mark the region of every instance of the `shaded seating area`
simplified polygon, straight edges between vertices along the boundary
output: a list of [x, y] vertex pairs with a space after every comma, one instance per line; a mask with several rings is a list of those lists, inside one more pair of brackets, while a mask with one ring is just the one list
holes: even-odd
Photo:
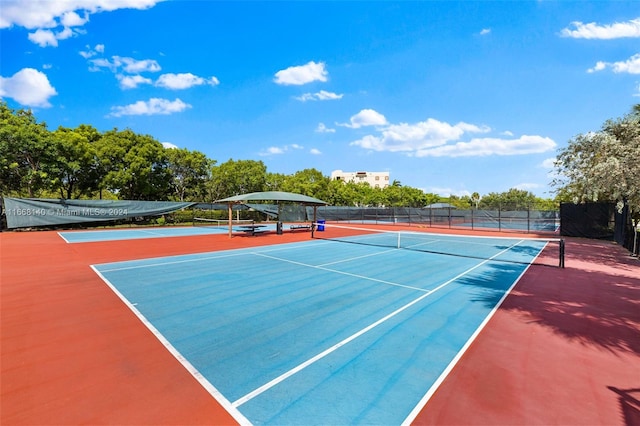
[[[312, 224], [317, 221], [317, 206], [327, 206], [327, 203], [316, 198], [294, 193], [278, 191], [268, 191], [264, 192], [257, 192], [238, 195], [214, 201], [217, 203], [226, 203], [228, 206], [229, 224], [229, 237], [233, 237], [233, 232], [231, 224], [232, 220], [233, 205], [246, 204], [258, 202], [274, 202], [277, 206], [277, 210], [276, 214], [278, 222], [276, 228], [277, 235], [283, 233], [282, 213], [284, 205], [289, 204], [294, 204], [313, 207], [313, 212], [311, 220], [311, 224], [295, 224], [290, 226], [290, 231], [301, 230], [312, 230]], [[261, 228], [251, 229], [247, 228], [245, 232], [255, 235], [257, 230], [261, 230]], [[256, 208], [255, 203], [251, 207]]]

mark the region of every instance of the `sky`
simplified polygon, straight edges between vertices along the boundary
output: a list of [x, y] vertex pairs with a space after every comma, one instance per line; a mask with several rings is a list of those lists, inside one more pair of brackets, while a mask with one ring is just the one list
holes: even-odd
[[28, 108], [51, 129], [89, 124], [104, 132], [115, 128], [150, 135], [167, 146], [199, 151], [221, 164], [231, 159], [263, 161], [268, 172], [290, 174], [314, 167], [328, 177], [333, 170], [390, 172], [390, 180], [442, 196], [499, 193], [515, 188], [553, 199], [553, 159], [575, 135], [599, 130], [606, 120], [625, 116], [640, 99], [640, 6], [638, 1], [324, 1], [110, 0], [0, 0], [0, 96], [12, 109]]

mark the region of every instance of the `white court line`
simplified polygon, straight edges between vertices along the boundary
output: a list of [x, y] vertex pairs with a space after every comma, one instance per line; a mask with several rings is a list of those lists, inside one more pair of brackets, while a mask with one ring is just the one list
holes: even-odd
[[99, 271], [92, 264], [91, 267], [94, 271], [129, 308], [138, 318], [156, 337], [167, 349], [183, 366], [216, 400], [222, 407], [226, 409], [235, 420], [241, 425], [251, 425], [251, 422], [232, 405], [228, 399], [214, 386], [183, 356], [143, 314]]
[[432, 385], [411, 412], [401, 424], [403, 426], [410, 426], [418, 415], [422, 410], [436, 391], [460, 360], [465, 353], [494, 315], [512, 290], [528, 270], [531, 265], [530, 263], [518, 277], [503, 295], [502, 297], [467, 341]]
[[[195, 262], [206, 260], [218, 259], [230, 257], [242, 256], [246, 256], [252, 253], [237, 253], [227, 254], [215, 256], [209, 256], [192, 259], [187, 259], [172, 261], [167, 261], [159, 263], [153, 263], [141, 265], [136, 265], [116, 268], [106, 269], [100, 270], [103, 272], [108, 272], [125, 270], [145, 268], [152, 267], [168, 265], [184, 263]], [[134, 261], [125, 261], [121, 263], [130, 262], [139, 262], [142, 260]], [[182, 255], [185, 256], [194, 256], [192, 255]]]
[[[212, 255], [204, 257], [200, 257], [193, 259], [187, 259], [172, 261], [166, 261], [158, 263], [152, 263], [141, 265], [127, 266], [118, 268], [104, 269], [101, 272], [108, 272], [133, 269], [144, 268], [192, 262], [196, 262], [204, 260], [209, 260], [239, 256], [256, 254], [256, 252], [251, 252], [246, 248], [241, 249], [233, 249], [232, 254], [227, 252], [231, 250], [227, 250], [214, 252], [210, 252]], [[290, 246], [288, 247], [281, 247], [272, 249], [264, 250], [265, 252], [280, 251], [290, 249], [294, 249], [295, 247]], [[156, 259], [163, 259], [188, 256], [197, 256], [197, 254], [188, 254], [184, 255], [180, 255], [158, 258]], [[135, 260], [131, 261], [116, 262], [119, 263], [140, 262], [145, 260]], [[227, 254], [213, 255], [214, 253], [228, 253]], [[301, 243], [292, 243], [297, 245]], [[101, 264], [105, 266], [109, 264]]]
[[369, 257], [376, 256], [388, 253], [396, 250], [398, 249], [393, 249], [389, 250], [386, 250], [381, 252], [375, 253], [359, 256], [349, 258], [336, 261], [322, 264], [318, 265], [320, 267], [325, 267], [331, 265], [348, 262]]
[[253, 253], [254, 255], [293, 264], [314, 269], [317, 269], [330, 272], [353, 277], [360, 279], [366, 280], [389, 285], [399, 287], [405, 288], [422, 292], [428, 291], [427, 290], [420, 288], [401, 284], [369, 277], [357, 274], [350, 273], [320, 266], [307, 264], [301, 262], [289, 260], [267, 255], [262, 253]]
[[402, 312], [432, 294], [438, 291], [472, 271], [488, 262], [494, 257], [506, 252], [520, 243], [517, 243], [490, 258], [483, 261], [461, 273], [403, 306], [375, 322], [348, 337], [313, 357], [277, 377], [265, 384], [242, 397], [232, 403], [233, 407], [238, 407], [273, 387], [340, 348]]
[[70, 244], [70, 242], [63, 236], [61, 232], [56, 233], [68, 244]]

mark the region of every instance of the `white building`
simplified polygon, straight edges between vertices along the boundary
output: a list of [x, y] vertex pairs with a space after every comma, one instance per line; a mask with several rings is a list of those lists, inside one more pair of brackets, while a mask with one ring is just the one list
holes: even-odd
[[331, 180], [341, 180], [341, 181], [358, 183], [365, 182], [369, 184], [373, 188], [384, 188], [390, 185], [390, 177], [389, 172], [369, 172], [365, 171], [351, 172], [345, 172], [341, 170], [336, 170], [331, 172]]

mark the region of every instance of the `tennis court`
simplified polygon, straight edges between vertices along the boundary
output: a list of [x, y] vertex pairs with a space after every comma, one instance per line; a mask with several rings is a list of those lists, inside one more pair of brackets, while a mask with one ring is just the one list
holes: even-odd
[[[225, 234], [229, 232], [228, 221], [210, 221], [210, 224], [204, 221], [193, 226], [148, 227], [146, 228], [132, 228], [101, 230], [65, 231], [58, 234], [68, 243], [78, 243], [108, 241], [129, 240], [152, 238], [180, 237], [217, 234]], [[253, 221], [239, 221], [232, 224], [232, 231], [236, 233], [242, 232], [242, 228], [245, 224], [244, 222], [250, 223]], [[276, 229], [276, 224], [267, 224], [262, 228], [266, 231], [272, 231]]]
[[[636, 424], [638, 417], [637, 393], [639, 265], [622, 248], [608, 242], [568, 238], [566, 269], [558, 268], [557, 247], [546, 247], [530, 267], [516, 258], [485, 261], [478, 257], [439, 255], [402, 237], [399, 245], [410, 244], [409, 250], [390, 249], [386, 240], [379, 247], [314, 239], [306, 232], [266, 233], [261, 237], [231, 238], [222, 233], [165, 238], [102, 240], [69, 245], [57, 232], [1, 232], [2, 373], [1, 424], [181, 424], [288, 423], [459, 424]], [[519, 244], [506, 252], [533, 253], [535, 249]], [[113, 289], [94, 271], [103, 270]], [[502, 239], [500, 251], [513, 245]]]
[[[239, 422], [257, 424], [398, 424], [411, 422], [510, 290], [546, 245], [545, 241], [520, 239], [455, 237], [455, 243], [473, 247], [478, 256], [451, 256], [440, 253], [400, 250], [377, 243], [386, 234], [366, 232], [357, 237], [357, 245], [322, 239], [277, 245], [93, 265], [93, 269], [184, 366]], [[424, 234], [417, 245], [441, 246], [444, 236]], [[345, 239], [355, 242], [353, 233], [346, 232]]]

